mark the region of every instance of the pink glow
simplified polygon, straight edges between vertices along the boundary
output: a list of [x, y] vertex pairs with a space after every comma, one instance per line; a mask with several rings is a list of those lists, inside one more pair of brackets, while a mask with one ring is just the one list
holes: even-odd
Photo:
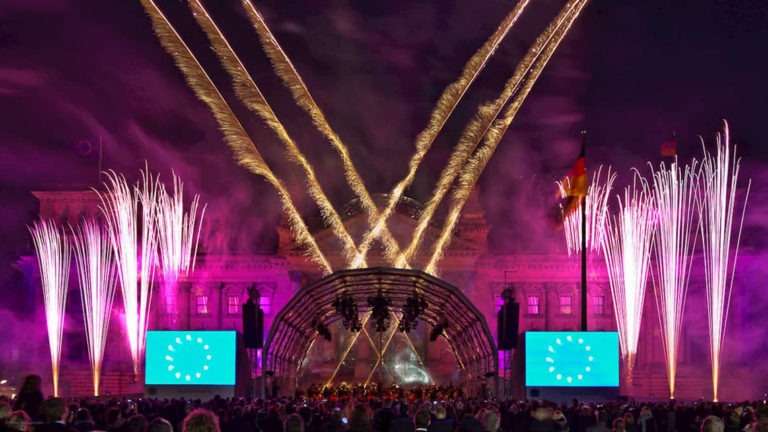
[[[143, 353], [149, 310], [151, 303], [151, 293], [156, 255], [155, 210], [157, 190], [157, 183], [146, 169], [142, 174], [140, 183], [132, 188], [127, 183], [125, 177], [112, 171], [106, 172], [105, 192], [98, 192], [102, 202], [101, 207], [107, 221], [112, 245], [115, 253], [125, 313], [125, 326], [132, 357], [134, 373], [138, 377], [140, 360]], [[143, 211], [139, 220], [138, 206], [139, 202]]]
[[654, 198], [641, 187], [642, 180], [636, 172], [633, 186], [626, 187], [623, 202], [619, 196], [617, 214], [606, 219], [606, 234], [602, 241], [605, 260], [611, 288], [622, 355], [626, 369], [626, 382], [631, 388], [634, 365], [636, 357], [650, 257], [654, 226]]
[[[175, 311], [177, 307], [177, 292], [179, 279], [186, 276], [194, 269], [201, 226], [205, 211], [205, 205], [200, 210], [198, 219], [199, 195], [195, 195], [190, 205], [189, 210], [185, 212], [183, 197], [183, 183], [174, 173], [173, 178], [173, 193], [169, 194], [164, 186], [160, 186], [158, 190], [157, 211], [157, 227], [159, 260], [163, 276], [163, 301], [167, 302], [165, 311]], [[174, 322], [168, 322], [169, 327], [174, 327]]]
[[99, 396], [100, 375], [112, 309], [113, 299], [116, 288], [117, 279], [113, 252], [110, 237], [107, 230], [101, 228], [95, 220], [89, 219], [83, 221], [79, 227], [73, 229], [73, 242], [75, 259], [77, 266], [88, 351], [92, 371], [94, 396]]
[[[734, 220], [740, 159], [730, 157], [730, 138], [728, 124], [724, 121], [724, 132], [716, 137], [716, 154], [711, 154], [705, 150], [701, 168], [700, 184], [701, 194], [701, 210], [700, 217], [702, 222], [703, 248], [709, 324], [711, 362], [712, 367], [713, 400], [717, 402], [723, 343], [725, 338], [727, 319], [744, 214], [743, 210], [737, 227]], [[731, 252], [732, 235], [737, 232], [735, 247]], [[751, 182], [747, 185], [744, 197], [745, 208]]]
[[670, 398], [675, 399], [675, 380], [677, 368], [678, 350], [689, 278], [698, 229], [696, 221], [698, 174], [698, 166], [695, 160], [691, 164], [681, 168], [676, 161], [667, 169], [662, 162], [658, 171], [651, 169], [653, 184], [645, 183], [646, 191], [655, 197], [656, 207], [657, 230], [653, 243], [655, 255], [653, 279], [666, 365]]
[[54, 394], [58, 398], [59, 370], [67, 293], [69, 279], [70, 261], [70, 250], [69, 243], [63, 231], [56, 226], [54, 222], [42, 220], [34, 223], [29, 229], [32, 235], [39, 267], [44, 303], [51, 359]]

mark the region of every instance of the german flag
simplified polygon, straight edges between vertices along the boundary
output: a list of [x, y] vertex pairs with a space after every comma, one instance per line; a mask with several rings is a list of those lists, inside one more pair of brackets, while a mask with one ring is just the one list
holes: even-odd
[[563, 205], [563, 219], [578, 209], [583, 199], [587, 194], [587, 182], [585, 158], [583, 147], [582, 152], [565, 179], [563, 183], [566, 187], [566, 196]]
[[672, 138], [668, 140], [661, 143], [660, 148], [660, 153], [662, 157], [670, 157], [674, 158], [677, 153], [677, 144], [676, 135], [677, 134], [673, 133]]
[[588, 188], [587, 181], [585, 157], [585, 143], [582, 141], [582, 148], [579, 156], [566, 177], [563, 178], [562, 183], [565, 192], [565, 196], [558, 204], [555, 210], [556, 223], [561, 226], [566, 217], [578, 209], [584, 198], [586, 197]]

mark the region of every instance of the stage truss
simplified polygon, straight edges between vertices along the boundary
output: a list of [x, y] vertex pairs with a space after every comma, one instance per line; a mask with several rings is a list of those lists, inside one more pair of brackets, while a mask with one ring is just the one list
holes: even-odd
[[[484, 378], [491, 371], [495, 377], [498, 367], [498, 352], [484, 316], [459, 289], [445, 281], [417, 270], [378, 267], [338, 271], [301, 289], [276, 316], [273, 322], [262, 353], [262, 370], [273, 374], [284, 383], [292, 383], [299, 374], [303, 361], [313, 343], [319, 336], [313, 325], [313, 321], [320, 320], [329, 327], [341, 318], [331, 304], [338, 294], [344, 291], [350, 294], [358, 306], [361, 320], [366, 321], [371, 313], [366, 300], [377, 293], [379, 288], [392, 300], [394, 317], [390, 328], [385, 334], [385, 342], [390, 341], [400, 316], [399, 307], [415, 290], [425, 297], [429, 306], [419, 319], [432, 328], [442, 323], [448, 323], [441, 335], [448, 343], [467, 381]], [[374, 350], [378, 358], [370, 373], [373, 373], [390, 347], [389, 343], [385, 343], [380, 351]], [[356, 334], [355, 338], [368, 337], [373, 347], [376, 334], [370, 334], [365, 329]], [[332, 383], [333, 377], [317, 377], [327, 383]], [[349, 349], [339, 359], [339, 365], [346, 359]]]

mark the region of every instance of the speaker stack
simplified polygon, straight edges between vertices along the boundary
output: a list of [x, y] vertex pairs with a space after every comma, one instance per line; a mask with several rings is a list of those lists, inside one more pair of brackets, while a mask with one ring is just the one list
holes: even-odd
[[242, 305], [243, 331], [244, 348], [253, 348], [258, 349], [263, 348], [263, 312], [253, 301], [249, 301]]
[[497, 346], [500, 351], [515, 349], [517, 345], [519, 321], [519, 311], [520, 307], [518, 303], [510, 301], [506, 301], [497, 314]]

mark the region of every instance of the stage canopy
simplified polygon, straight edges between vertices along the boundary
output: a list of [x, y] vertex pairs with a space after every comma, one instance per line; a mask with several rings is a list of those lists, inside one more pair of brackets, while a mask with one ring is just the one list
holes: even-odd
[[485, 318], [458, 288], [445, 281], [420, 271], [380, 267], [351, 270], [341, 270], [302, 288], [276, 316], [269, 333], [263, 353], [263, 370], [272, 372], [281, 377], [293, 376], [318, 333], [313, 326], [313, 321], [321, 321], [327, 326], [341, 319], [332, 305], [337, 295], [345, 291], [353, 298], [358, 307], [361, 316], [370, 310], [366, 299], [376, 295], [380, 287], [385, 296], [392, 300], [392, 308], [397, 310], [416, 289], [426, 300], [429, 306], [419, 319], [429, 324], [433, 329], [440, 324], [447, 323], [442, 334], [448, 342], [461, 368], [476, 377], [491, 372], [496, 373], [498, 366], [497, 350]]

